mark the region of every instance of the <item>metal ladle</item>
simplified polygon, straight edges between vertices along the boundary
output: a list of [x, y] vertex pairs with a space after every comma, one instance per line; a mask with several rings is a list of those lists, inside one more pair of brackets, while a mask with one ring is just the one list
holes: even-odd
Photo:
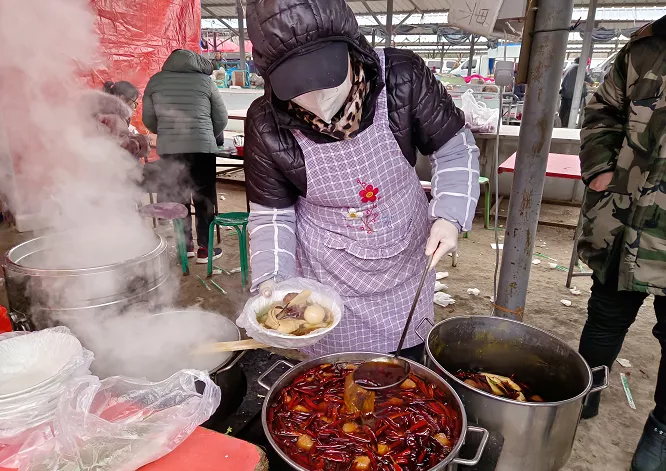
[[398, 347], [393, 356], [382, 356], [372, 360], [363, 363], [354, 371], [353, 376], [354, 382], [363, 389], [371, 391], [375, 391], [389, 389], [399, 385], [407, 379], [411, 370], [410, 363], [406, 360], [399, 357], [405, 340], [423, 287], [432, 263], [433, 255], [428, 257], [426, 268], [423, 273], [410, 311], [406, 321]]

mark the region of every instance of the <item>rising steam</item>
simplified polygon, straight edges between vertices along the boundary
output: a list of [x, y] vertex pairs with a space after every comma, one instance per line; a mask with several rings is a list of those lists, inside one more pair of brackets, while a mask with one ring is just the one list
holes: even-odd
[[[33, 217], [48, 234], [67, 232], [66, 243], [29, 262], [36, 268], [85, 268], [121, 262], [145, 253], [156, 245], [156, 237], [151, 227], [137, 213], [137, 202], [146, 195], [139, 185], [141, 167], [97, 122], [82, 103], [82, 96], [90, 92], [82, 77], [102, 64], [94, 25], [95, 17], [88, 0], [1, 0], [0, 5], [0, 196], [18, 218]], [[153, 334], [147, 325], [140, 331], [130, 321], [127, 326], [118, 328], [116, 337], [98, 329], [102, 319], [94, 316], [67, 324], [72, 330], [99, 346], [97, 350], [105, 352], [119, 348], [133, 356], [140, 353], [141, 342]], [[163, 333], [158, 349], [164, 346], [162, 361], [169, 365], [181, 352], [170, 353], [168, 343], [179, 335], [184, 325], [179, 322]], [[65, 304], [70, 292], [53, 285], [47, 295], [54, 303]], [[177, 289], [170, 289], [162, 304], [170, 304]], [[126, 344], [129, 331], [136, 340], [135, 350]], [[110, 317], [118, 318], [120, 312], [104, 312], [105, 323]], [[116, 278], [108, 277], [102, 283], [123, 283]], [[81, 286], [92, 293], [99, 287]], [[199, 326], [201, 332], [206, 332], [206, 326]]]

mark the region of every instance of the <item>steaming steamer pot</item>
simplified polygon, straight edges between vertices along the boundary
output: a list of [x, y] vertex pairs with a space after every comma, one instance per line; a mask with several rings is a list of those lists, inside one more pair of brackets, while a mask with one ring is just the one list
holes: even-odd
[[[564, 467], [570, 456], [585, 396], [590, 393], [607, 387], [607, 368], [601, 367], [606, 376], [604, 385], [592, 388], [592, 372], [582, 357], [565, 343], [546, 332], [522, 323], [496, 317], [473, 316], [450, 318], [435, 325], [429, 333], [426, 342], [426, 365], [442, 375], [460, 396], [470, 422], [486, 428], [492, 434], [486, 456], [498, 456], [496, 466], [483, 459], [479, 468], [500, 471], [528, 470], [533, 471], [555, 471]], [[515, 374], [517, 379], [530, 385], [534, 392], [550, 402], [538, 403], [524, 403], [496, 396], [469, 386], [453, 375], [459, 370], [489, 372], [509, 377]]]
[[64, 323], [63, 319], [102, 314], [106, 311], [117, 313], [129, 306], [144, 303], [153, 307], [159, 306], [167, 287], [170, 271], [167, 243], [162, 237], [155, 237], [154, 243], [145, 253], [128, 260], [102, 266], [62, 269], [40, 266], [40, 261], [48, 256], [49, 251], [58, 250], [75, 252], [77, 248], [68, 239], [66, 234], [58, 234], [33, 239], [16, 246], [6, 253], [2, 262], [6, 283], [10, 311], [14, 319], [26, 319], [31, 329], [41, 329]]
[[[265, 436], [271, 445], [283, 460], [287, 462], [293, 469], [300, 471], [309, 471], [290, 459], [287, 454], [282, 451], [274, 440], [267, 423], [267, 415], [268, 409], [277, 399], [281, 391], [292, 383], [294, 379], [309, 369], [316, 366], [331, 363], [359, 363], [377, 358], [377, 353], [352, 352], [354, 353], [341, 353], [324, 356], [305, 361], [295, 366], [283, 360], [279, 360], [263, 374], [258, 378], [258, 383], [263, 387], [268, 390], [262, 408], [262, 423]], [[456, 469], [457, 465], [470, 466], [475, 466], [480, 460], [488, 439], [488, 433], [485, 429], [472, 426], [468, 427], [465, 411], [462, 402], [454, 390], [439, 376], [429, 369], [409, 359], [413, 373], [445, 392], [449, 399], [449, 403], [461, 418], [461, 429], [459, 433], [459, 438], [452, 451], [445, 459], [427, 471], [445, 470], [452, 471]], [[459, 458], [460, 450], [464, 443], [468, 432], [481, 434], [481, 440], [474, 458], [470, 460]], [[286, 365], [289, 369], [271, 386], [264, 381], [278, 365]]]

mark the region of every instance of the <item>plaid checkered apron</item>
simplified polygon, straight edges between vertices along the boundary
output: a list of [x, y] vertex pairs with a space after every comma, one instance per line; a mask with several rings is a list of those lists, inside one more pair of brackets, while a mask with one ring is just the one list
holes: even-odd
[[[319, 356], [336, 352], [357, 351], [392, 352], [396, 349], [426, 261], [424, 250], [430, 227], [427, 211], [428, 203], [415, 171], [406, 160], [389, 126], [386, 91], [385, 87], [378, 97], [373, 125], [352, 139], [324, 144], [316, 144], [298, 131], [293, 132], [304, 154], [307, 177], [307, 198], [300, 198], [296, 206], [297, 218], [297, 262], [302, 276], [316, 280], [337, 290], [344, 300], [345, 308], [340, 324], [316, 345], [304, 350], [308, 355]], [[415, 346], [421, 342], [415, 333], [416, 325], [424, 318], [434, 319], [433, 299], [434, 273], [430, 274], [420, 298], [404, 348]], [[384, 51], [379, 51], [382, 74], [384, 70]]]

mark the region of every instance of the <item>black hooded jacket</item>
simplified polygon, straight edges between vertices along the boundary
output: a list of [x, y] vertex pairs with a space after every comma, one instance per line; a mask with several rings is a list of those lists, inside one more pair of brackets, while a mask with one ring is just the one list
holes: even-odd
[[245, 171], [248, 200], [268, 207], [283, 208], [293, 205], [299, 196], [305, 196], [307, 192], [304, 156], [291, 130], [298, 129], [315, 142], [325, 143], [333, 141], [331, 137], [315, 132], [305, 123], [297, 120], [286, 112], [287, 103], [279, 100], [272, 92], [268, 75], [273, 68], [293, 54], [306, 51], [323, 41], [340, 40], [348, 43], [352, 54], [363, 61], [366, 77], [370, 82], [370, 91], [365, 98], [360, 126], [360, 132], [372, 125], [377, 98], [384, 86], [387, 92], [390, 128], [410, 165], [415, 166], [417, 149], [424, 155], [431, 154], [440, 148], [462, 128], [465, 121], [463, 113], [455, 105], [445, 89], [420, 57], [410, 51], [391, 48], [385, 49], [385, 84], [381, 77], [379, 58], [358, 28], [354, 15], [344, 0], [249, 0], [247, 10], [247, 28], [253, 47], [253, 54], [256, 67], [265, 80], [265, 94], [250, 105], [245, 125]]

